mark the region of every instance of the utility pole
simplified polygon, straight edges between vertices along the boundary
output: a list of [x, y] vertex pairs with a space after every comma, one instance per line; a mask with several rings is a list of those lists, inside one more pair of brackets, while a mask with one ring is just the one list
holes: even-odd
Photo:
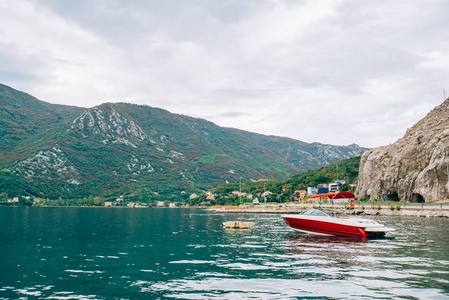
[[[447, 180], [448, 190], [449, 188], [449, 161], [447, 155], [447, 149], [445, 149], [444, 152], [446, 156], [446, 162], [447, 176]], [[449, 193], [449, 192], [447, 193], [448, 195]]]
[[264, 181], [264, 195], [263, 193], [264, 197], [264, 203], [266, 203], [266, 193], [265, 195], [266, 190], [265, 185], [266, 184]]
[[338, 161], [336, 165], [337, 175], [337, 182], [339, 180], [339, 176], [338, 165]]
[[337, 192], [339, 192], [339, 179], [338, 164], [338, 160], [336, 165], [337, 173]]
[[293, 202], [293, 187], [291, 184], [291, 197], [290, 202]]
[[241, 205], [241, 181], [242, 177], [240, 177], [239, 186], [239, 201]]

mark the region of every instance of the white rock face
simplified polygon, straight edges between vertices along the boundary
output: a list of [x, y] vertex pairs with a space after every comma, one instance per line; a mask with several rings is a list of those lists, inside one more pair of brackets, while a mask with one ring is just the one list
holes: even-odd
[[128, 139], [130, 139], [143, 141], [149, 138], [147, 134], [133, 121], [126, 118], [121, 115], [111, 106], [110, 111], [105, 111], [97, 107], [86, 109], [78, 118], [76, 118], [72, 124], [71, 129], [76, 129], [82, 132], [85, 138], [89, 135], [105, 137], [103, 141], [106, 144], [109, 140], [113, 143], [122, 143], [133, 147], [137, 146]]
[[51, 149], [46, 151], [42, 150], [35, 155], [18, 163], [14, 168], [14, 172], [21, 174], [27, 177], [31, 177], [49, 179], [54, 179], [56, 178], [64, 180], [69, 183], [77, 185], [81, 184], [80, 175], [74, 164], [70, 162], [65, 153], [59, 148], [54, 147]]
[[358, 156], [364, 149], [359, 146], [354, 144], [346, 146], [340, 146], [330, 145], [318, 143], [312, 143], [303, 148], [298, 148], [293, 145], [289, 146], [282, 150], [284, 154], [284, 158], [288, 161], [295, 161], [297, 166], [317, 166], [321, 167], [340, 160], [349, 158], [354, 156]]
[[170, 157], [171, 155], [174, 159], [175, 158], [182, 160], [185, 160], [185, 157], [183, 153], [172, 150], [170, 152]]
[[361, 158], [356, 196], [379, 200], [387, 196], [389, 200], [394, 200], [418, 202], [433, 202], [447, 198], [449, 190], [448, 178], [449, 132], [449, 98], [435, 108], [426, 116], [409, 129], [403, 137], [392, 144], [371, 149], [365, 152]]
[[129, 171], [133, 172], [134, 175], [137, 175], [141, 173], [142, 172], [148, 172], [150, 173], [154, 171], [154, 169], [148, 161], [140, 161], [136, 156], [132, 155], [129, 162], [128, 161], [127, 167]]

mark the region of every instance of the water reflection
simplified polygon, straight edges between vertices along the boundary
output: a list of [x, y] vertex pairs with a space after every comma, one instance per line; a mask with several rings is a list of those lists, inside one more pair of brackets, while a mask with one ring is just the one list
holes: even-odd
[[327, 236], [306, 235], [298, 234], [288, 234], [283, 238], [286, 242], [284, 248], [287, 253], [298, 255], [298, 258], [302, 260], [304, 264], [308, 264], [332, 266], [351, 266], [360, 265], [357, 261], [356, 257], [366, 255], [366, 247], [367, 240], [362, 238], [358, 238]]
[[367, 238], [348, 237], [340, 236], [330, 236], [314, 235], [308, 234], [292, 233], [284, 235], [284, 239], [295, 244], [307, 243], [322, 244], [328, 244], [349, 245], [353, 244], [353, 245], [367, 242]]

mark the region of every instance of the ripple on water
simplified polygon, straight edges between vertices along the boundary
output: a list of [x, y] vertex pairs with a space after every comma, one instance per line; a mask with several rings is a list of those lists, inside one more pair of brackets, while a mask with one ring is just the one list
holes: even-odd
[[336, 280], [329, 280], [324, 284], [321, 280], [287, 279], [253, 279], [231, 278], [210, 278], [199, 280], [179, 280], [167, 282], [157, 282], [159, 283], [139, 281], [133, 284], [140, 287], [140, 293], [159, 292], [163, 292], [166, 297], [188, 299], [236, 299], [240, 298], [279, 299], [307, 297], [313, 298], [320, 297], [326, 297], [332, 299], [338, 294], [338, 298], [349, 299], [372, 298], [382, 298], [387, 299], [401, 297], [406, 297], [414, 299], [419, 298], [430, 298], [441, 295], [437, 290], [428, 290], [424, 291], [416, 289], [410, 289], [407, 285], [397, 282], [391, 282], [379, 280], [371, 280], [363, 279], [354, 281]]
[[101, 274], [106, 272], [103, 271], [95, 270], [95, 271], [79, 270], [65, 270], [65, 272], [73, 273], [77, 273], [92, 274]]
[[[70, 224], [70, 218], [61, 218], [62, 224], [52, 224], [51, 228], [62, 228], [56, 233], [49, 234], [40, 226], [20, 226], [20, 230], [29, 230], [27, 239], [15, 239], [14, 254], [1, 257], [0, 270], [7, 268], [12, 270], [6, 277], [0, 273], [0, 296], [11, 299], [25, 298], [56, 299], [136, 299], [178, 298], [183, 299], [292, 299], [303, 298], [358, 299], [448, 299], [449, 291], [449, 247], [447, 230], [437, 230], [449, 225], [446, 220], [419, 220], [400, 218], [387, 218], [397, 230], [390, 238], [375, 240], [312, 236], [297, 234], [287, 227], [278, 215], [252, 215], [220, 216], [208, 213], [190, 214], [188, 210], [109, 210], [91, 209], [75, 210], [67, 209], [54, 212], [74, 211], [78, 219], [86, 212], [84, 222]], [[253, 229], [228, 231], [221, 228], [222, 221], [230, 217], [257, 222]], [[44, 243], [49, 248], [39, 247], [35, 255], [29, 255], [29, 251]], [[52, 219], [45, 215], [41, 222], [47, 226]], [[184, 213], [187, 217], [181, 222], [165, 222], [179, 219]], [[104, 212], [115, 213], [112, 218], [105, 218]], [[6, 236], [0, 236], [0, 245], [8, 245], [1, 240]], [[103, 218], [91, 218], [93, 212]], [[106, 226], [98, 220], [109, 220]], [[28, 216], [29, 223], [37, 224]], [[142, 218], [138, 219], [137, 212], [142, 213]], [[22, 216], [15, 221], [27, 219]], [[9, 275], [16, 275], [11, 281]], [[93, 229], [97, 234], [92, 237]]]
[[178, 261], [172, 261], [169, 263], [174, 264], [215, 264], [215, 261], [197, 260], [180, 260]]

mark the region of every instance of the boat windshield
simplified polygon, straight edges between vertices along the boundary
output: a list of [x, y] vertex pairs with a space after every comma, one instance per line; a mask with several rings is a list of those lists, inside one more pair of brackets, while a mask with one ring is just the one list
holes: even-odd
[[309, 215], [315, 215], [328, 216], [328, 214], [327, 214], [321, 210], [312, 208], [309, 208], [307, 209], [303, 212], [300, 214]]

